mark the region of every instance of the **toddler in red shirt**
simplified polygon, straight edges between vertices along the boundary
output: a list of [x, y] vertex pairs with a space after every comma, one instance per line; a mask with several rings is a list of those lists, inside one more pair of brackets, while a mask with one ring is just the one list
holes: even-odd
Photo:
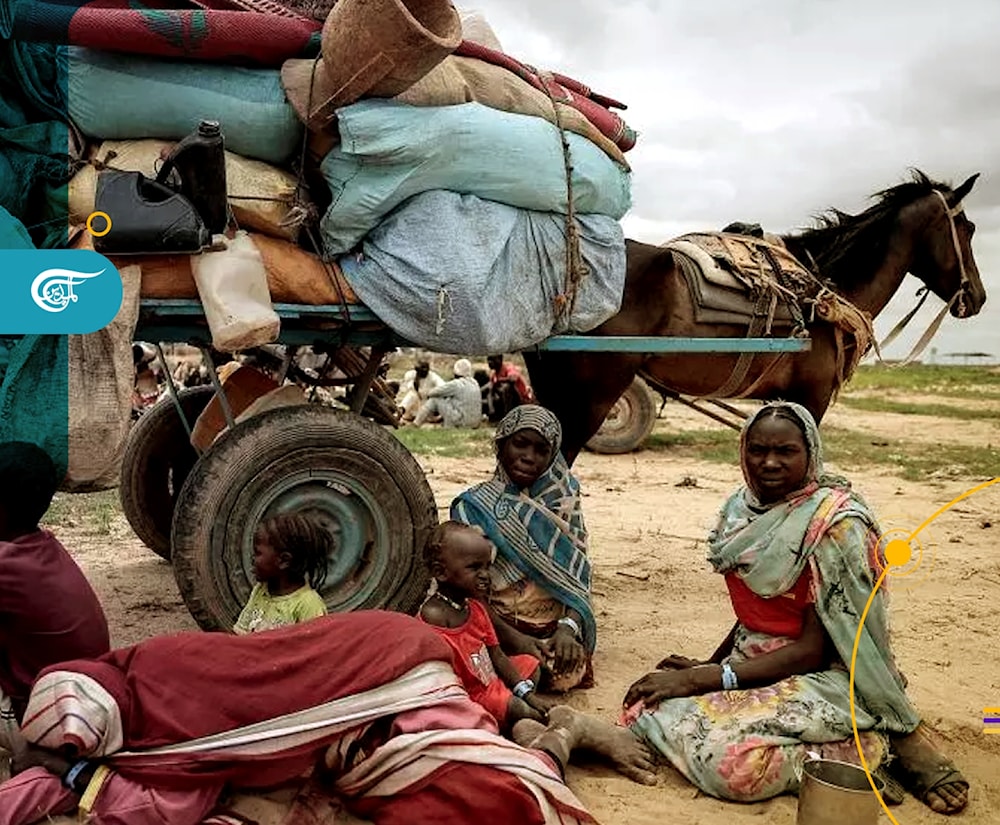
[[433, 627], [453, 647], [455, 670], [472, 699], [481, 705], [493, 715], [502, 729], [508, 730], [520, 719], [546, 720], [547, 705], [534, 693], [540, 662], [531, 655], [508, 656], [501, 650], [489, 610], [481, 600], [488, 595], [490, 585], [489, 570], [493, 554], [492, 544], [476, 529], [454, 521], [448, 521], [438, 526], [429, 538], [423, 555], [433, 579], [432, 590], [420, 609], [419, 618]]

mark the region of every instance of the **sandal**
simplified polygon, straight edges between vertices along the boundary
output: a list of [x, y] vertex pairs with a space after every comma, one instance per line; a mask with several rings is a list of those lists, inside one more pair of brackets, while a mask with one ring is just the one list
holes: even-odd
[[883, 783], [883, 789], [881, 793], [882, 798], [886, 805], [891, 807], [901, 805], [905, 798], [906, 790], [902, 785], [889, 771], [885, 765], [882, 765], [872, 774]]
[[[915, 733], [903, 740], [895, 740], [893, 744], [894, 758], [888, 768], [889, 773], [920, 801], [931, 807], [928, 799], [929, 795], [950, 784], [958, 785], [967, 790], [971, 786], [953, 762], [936, 749], [920, 726]], [[938, 812], [947, 815], [958, 813], [966, 807], [967, 799], [965, 804]], [[915, 741], [907, 741], [903, 749], [899, 748], [900, 741], [911, 740], [911, 737], [920, 737]]]

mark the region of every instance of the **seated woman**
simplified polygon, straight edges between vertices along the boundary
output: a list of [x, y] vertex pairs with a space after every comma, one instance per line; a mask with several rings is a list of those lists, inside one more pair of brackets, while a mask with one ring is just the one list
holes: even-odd
[[[624, 701], [634, 730], [704, 792], [725, 799], [754, 802], [799, 789], [798, 773], [808, 750], [830, 759], [859, 762], [852, 729], [848, 671], [859, 620], [884, 563], [875, 516], [846, 480], [823, 473], [819, 432], [809, 412], [795, 404], [772, 402], [750, 417], [741, 435], [740, 456], [746, 485], [729, 498], [709, 539], [709, 562], [725, 577], [737, 621], [728, 637], [706, 663], [671, 655], [629, 689]], [[892, 754], [891, 774], [937, 813], [954, 813], [966, 807], [968, 784], [952, 763], [932, 746], [905, 691], [906, 681], [896, 666], [889, 640], [887, 603], [881, 588], [872, 604], [858, 648], [855, 679], [856, 718], [866, 762], [873, 771]]]
[[539, 405], [521, 405], [510, 412], [499, 424], [494, 439], [498, 461], [493, 480], [476, 485], [458, 496], [452, 504], [451, 516], [455, 521], [480, 527], [499, 551], [491, 569], [491, 592], [489, 600], [501, 647], [508, 654], [532, 654], [543, 663], [541, 688], [555, 692], [592, 685], [591, 657], [596, 643], [596, 626], [590, 601], [591, 569], [587, 554], [587, 534], [581, 510], [579, 485], [559, 451], [562, 429], [555, 415]]

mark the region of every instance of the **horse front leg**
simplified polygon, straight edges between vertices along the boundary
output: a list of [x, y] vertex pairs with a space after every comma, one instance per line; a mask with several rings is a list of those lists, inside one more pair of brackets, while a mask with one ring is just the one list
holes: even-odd
[[524, 352], [524, 357], [538, 403], [552, 411], [560, 421], [563, 433], [562, 452], [571, 466], [589, 439], [597, 432], [611, 408], [630, 385], [646, 356], [588, 352], [573, 353], [553, 352]]

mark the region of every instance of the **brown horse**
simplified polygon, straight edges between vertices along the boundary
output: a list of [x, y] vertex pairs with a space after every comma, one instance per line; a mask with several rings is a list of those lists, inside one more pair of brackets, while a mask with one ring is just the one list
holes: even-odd
[[[833, 210], [814, 228], [781, 238], [788, 250], [802, 262], [808, 262], [841, 296], [873, 318], [885, 308], [908, 272], [916, 276], [936, 295], [951, 305], [951, 314], [961, 319], [977, 314], [987, 299], [970, 246], [975, 227], [962, 211], [961, 202], [971, 190], [978, 175], [973, 175], [955, 190], [915, 170], [913, 180], [875, 194], [876, 204], [856, 216]], [[607, 414], [638, 373], [654, 387], [696, 397], [713, 397], [734, 371], [739, 355], [525, 352], [525, 357], [538, 400], [557, 414], [564, 428], [563, 451], [571, 464]], [[697, 324], [688, 287], [669, 250], [627, 240], [627, 276], [622, 305], [618, 314], [588, 334], [610, 336], [746, 337], [746, 326]], [[817, 320], [807, 325], [812, 343], [810, 352], [755, 356], [740, 386], [730, 397], [795, 400], [809, 409], [819, 423], [839, 385], [835, 328], [829, 323]]]

